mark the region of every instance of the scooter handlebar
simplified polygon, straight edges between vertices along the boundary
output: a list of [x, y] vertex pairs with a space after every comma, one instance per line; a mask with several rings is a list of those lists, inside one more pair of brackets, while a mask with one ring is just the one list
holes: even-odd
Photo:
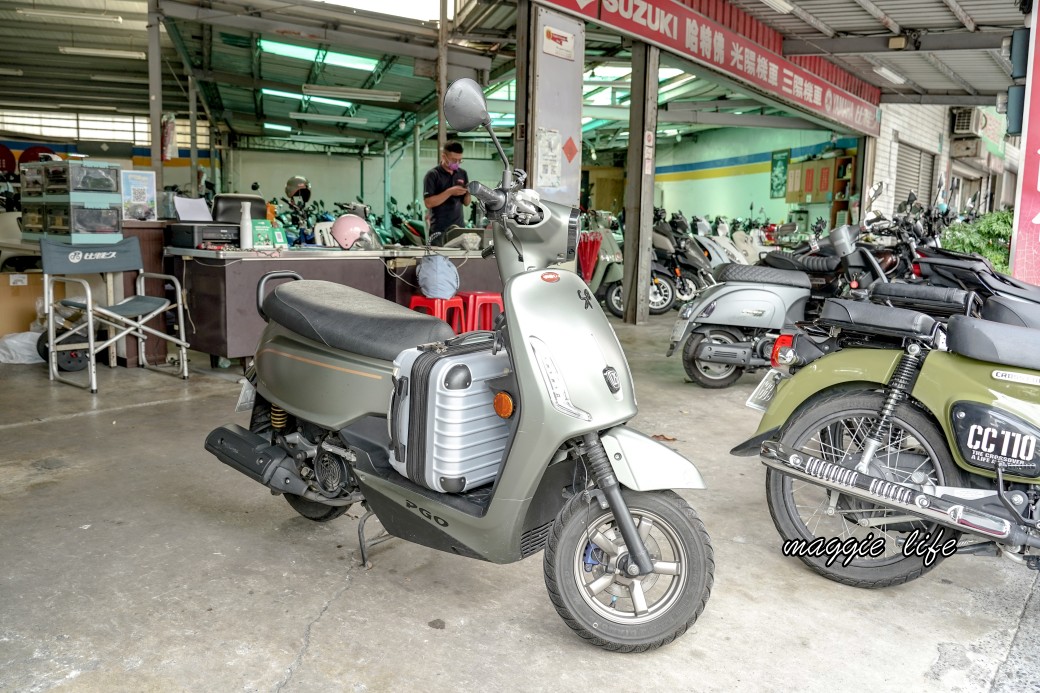
[[487, 211], [492, 212], [502, 209], [506, 203], [506, 194], [499, 190], [489, 188], [478, 181], [471, 181], [468, 186], [469, 192], [483, 203]]

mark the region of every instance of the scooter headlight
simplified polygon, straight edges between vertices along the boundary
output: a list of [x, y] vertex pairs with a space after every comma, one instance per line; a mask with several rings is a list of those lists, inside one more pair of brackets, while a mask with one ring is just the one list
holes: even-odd
[[551, 404], [557, 411], [581, 420], [591, 421], [591, 414], [577, 407], [571, 402], [566, 384], [561, 372], [551, 357], [549, 348], [543, 341], [535, 337], [530, 337], [529, 341], [548, 393]]

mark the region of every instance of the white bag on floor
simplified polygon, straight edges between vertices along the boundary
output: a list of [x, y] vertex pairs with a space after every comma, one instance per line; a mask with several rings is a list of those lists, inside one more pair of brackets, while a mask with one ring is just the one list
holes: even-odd
[[45, 363], [43, 359], [39, 356], [36, 346], [40, 335], [32, 332], [11, 333], [0, 338], [0, 363], [19, 364]]

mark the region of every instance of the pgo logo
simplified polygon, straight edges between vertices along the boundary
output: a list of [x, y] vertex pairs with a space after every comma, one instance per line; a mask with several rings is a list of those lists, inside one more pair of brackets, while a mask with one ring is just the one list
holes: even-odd
[[83, 257], [83, 253], [77, 250], [69, 253], [68, 257], [69, 261], [73, 263], [77, 263], [81, 261]]

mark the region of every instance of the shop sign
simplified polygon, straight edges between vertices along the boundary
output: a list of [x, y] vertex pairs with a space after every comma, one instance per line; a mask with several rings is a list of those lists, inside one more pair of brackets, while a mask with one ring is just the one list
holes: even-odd
[[1031, 33], [1021, 141], [1021, 153], [1011, 249], [1011, 269], [1014, 277], [1035, 284], [1040, 282], [1040, 171], [1038, 167], [1040, 162], [1040, 143], [1040, 72], [1036, 67], [1040, 32], [1034, 29]]
[[575, 56], [575, 38], [573, 34], [554, 28], [547, 26], [544, 31], [543, 42], [543, 50], [545, 53], [569, 60], [574, 60]]
[[537, 0], [543, 4], [581, 15], [598, 23], [648, 42], [694, 62], [710, 67], [738, 80], [752, 85], [791, 104], [820, 115], [862, 133], [875, 136], [880, 135], [880, 120], [878, 107], [827, 82], [818, 76], [706, 17], [672, 0]]

